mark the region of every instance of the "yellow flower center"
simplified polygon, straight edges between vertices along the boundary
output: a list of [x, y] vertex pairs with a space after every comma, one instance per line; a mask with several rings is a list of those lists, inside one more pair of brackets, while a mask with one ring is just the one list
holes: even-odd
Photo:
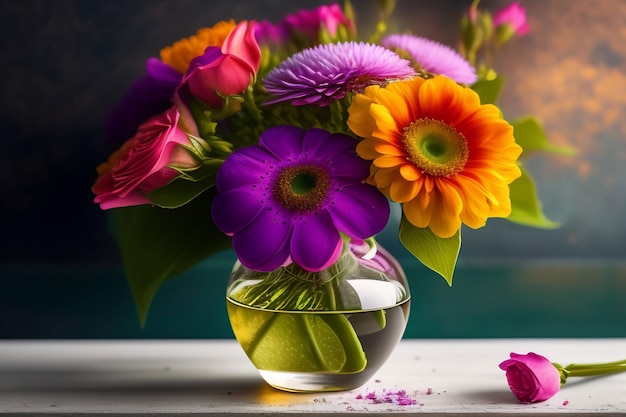
[[465, 137], [453, 127], [441, 121], [428, 118], [421, 118], [414, 122], [404, 129], [403, 136], [403, 142], [412, 163], [429, 175], [444, 177], [450, 177], [463, 169], [469, 157], [469, 149]]
[[274, 184], [272, 191], [273, 196], [280, 205], [288, 210], [296, 212], [308, 212], [318, 210], [327, 197], [331, 186], [330, 178], [328, 172], [322, 168], [312, 165], [301, 165], [284, 168], [279, 174], [277, 180]]

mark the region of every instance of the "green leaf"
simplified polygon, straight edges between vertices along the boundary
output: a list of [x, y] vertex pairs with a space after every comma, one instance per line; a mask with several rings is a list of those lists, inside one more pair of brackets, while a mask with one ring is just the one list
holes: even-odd
[[232, 303], [226, 303], [234, 333], [245, 352], [258, 369], [287, 372], [332, 372], [351, 373], [363, 371], [367, 363], [367, 358], [354, 329], [344, 314], [324, 314], [282, 313], [241, 307]]
[[487, 79], [483, 79], [479, 80], [470, 87], [477, 92], [480, 97], [481, 104], [493, 104], [496, 102], [504, 83], [503, 78], [497, 76]]
[[163, 281], [181, 273], [203, 259], [217, 252], [231, 247], [230, 238], [226, 236], [215, 227], [210, 216], [210, 207], [215, 189], [209, 189], [182, 207], [175, 209], [168, 209], [147, 205], [120, 208], [112, 210], [112, 219], [121, 252], [127, 279], [130, 285], [142, 324], [144, 324], [154, 295]]
[[511, 214], [507, 219], [512, 222], [528, 226], [545, 229], [554, 229], [560, 227], [559, 223], [550, 220], [543, 214], [541, 202], [538, 197], [536, 187], [533, 179], [528, 171], [520, 163], [520, 168], [522, 172], [522, 176], [510, 184], [510, 196], [512, 208]]
[[439, 274], [451, 285], [454, 271], [461, 245], [461, 240], [460, 229], [456, 234], [449, 238], [441, 238], [436, 235], [428, 228], [420, 228], [413, 226], [403, 215], [400, 225], [399, 237], [401, 241], [408, 250], [421, 262], [426, 266]]
[[547, 138], [543, 129], [539, 121], [535, 117], [529, 116], [515, 120], [511, 123], [514, 128], [514, 134], [516, 142], [523, 148], [523, 152], [522, 156], [526, 156], [528, 153], [541, 151], [564, 155], [573, 155], [577, 152], [571, 147], [553, 145]]
[[171, 167], [179, 171], [179, 176], [166, 185], [147, 194], [148, 199], [154, 204], [160, 207], [173, 209], [183, 206], [206, 190], [213, 187], [216, 182], [216, 175], [225, 160], [211, 157], [206, 157], [201, 160], [201, 164], [197, 167], [190, 169], [182, 169]]

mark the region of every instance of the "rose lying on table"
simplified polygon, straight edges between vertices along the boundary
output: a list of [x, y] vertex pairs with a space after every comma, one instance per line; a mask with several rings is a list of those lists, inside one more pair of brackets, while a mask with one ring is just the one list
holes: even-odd
[[568, 377], [602, 375], [626, 371], [626, 360], [591, 364], [571, 364], [564, 367], [556, 363], [551, 362], [543, 356], [530, 352], [524, 355], [510, 352], [510, 358], [500, 363], [499, 367], [505, 371], [510, 389], [519, 401], [525, 403], [533, 403], [547, 400], [555, 395], [566, 382]]

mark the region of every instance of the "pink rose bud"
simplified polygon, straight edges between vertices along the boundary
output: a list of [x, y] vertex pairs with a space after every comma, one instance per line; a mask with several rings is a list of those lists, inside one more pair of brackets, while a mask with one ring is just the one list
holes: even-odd
[[499, 364], [499, 367], [505, 371], [508, 383], [511, 390], [517, 399], [524, 403], [531, 403], [544, 401], [552, 397], [560, 390], [561, 384], [561, 379], [560, 374], [556, 367], [545, 357], [530, 352], [525, 355], [510, 353], [510, 359], [506, 360]]
[[493, 20], [493, 24], [496, 29], [504, 25], [509, 25], [512, 32], [518, 36], [522, 36], [529, 32], [530, 27], [527, 21], [525, 8], [516, 1], [508, 6], [501, 9], [494, 14]]
[[[183, 101], [186, 101], [182, 89], [188, 89], [189, 93], [215, 109], [221, 109], [224, 103], [222, 97], [240, 94], [254, 81], [260, 63], [261, 53], [254, 33], [255, 23], [244, 21], [237, 25], [226, 39], [221, 48], [215, 47], [208, 47], [203, 54], [193, 59], [186, 74], [185, 74], [176, 94], [183, 97]], [[175, 102], [180, 106], [179, 100], [175, 97]]]

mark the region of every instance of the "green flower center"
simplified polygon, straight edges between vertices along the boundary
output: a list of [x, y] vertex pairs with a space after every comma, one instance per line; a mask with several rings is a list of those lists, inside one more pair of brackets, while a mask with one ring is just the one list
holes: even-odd
[[441, 121], [428, 118], [422, 118], [412, 123], [404, 129], [403, 140], [411, 162], [428, 174], [435, 176], [450, 177], [463, 169], [469, 157], [469, 149], [465, 137], [453, 127]]
[[320, 208], [323, 202], [327, 199], [331, 184], [328, 172], [324, 169], [314, 165], [299, 165], [285, 168], [280, 172], [272, 190], [272, 193], [275, 199], [280, 205], [288, 210], [296, 212], [307, 212], [314, 211]]

